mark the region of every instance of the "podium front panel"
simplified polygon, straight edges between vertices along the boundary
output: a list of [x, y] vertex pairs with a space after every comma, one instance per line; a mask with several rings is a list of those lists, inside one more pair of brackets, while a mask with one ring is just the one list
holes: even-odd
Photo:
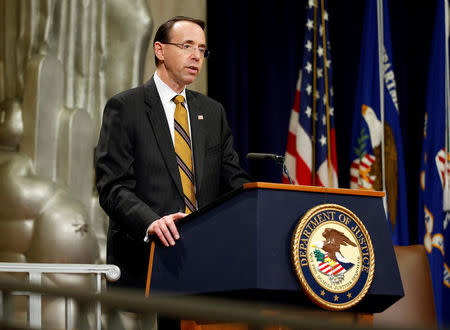
[[297, 279], [291, 260], [291, 240], [295, 227], [302, 216], [310, 209], [318, 205], [328, 203], [338, 204], [349, 209], [358, 216], [370, 234], [375, 252], [375, 272], [371, 287], [363, 300], [352, 309], [364, 312], [380, 312], [403, 296], [403, 290], [381, 198], [361, 195], [326, 194], [317, 192], [273, 189], [250, 189], [237, 192], [219, 201], [215, 205], [190, 216], [179, 228], [181, 237], [174, 247], [166, 248], [158, 243], [155, 254], [151, 287], [152, 292], [162, 292], [174, 294], [212, 294], [238, 297], [242, 299], [271, 301], [313, 306], [305, 296]]

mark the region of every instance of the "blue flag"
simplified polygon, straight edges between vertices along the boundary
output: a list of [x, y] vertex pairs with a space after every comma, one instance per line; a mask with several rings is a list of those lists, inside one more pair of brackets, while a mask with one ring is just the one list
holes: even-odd
[[[367, 0], [366, 5], [359, 68], [359, 72], [352, 132], [352, 141], [350, 179], [350, 187], [356, 189], [383, 190], [383, 172], [385, 177], [385, 185], [387, 197], [388, 215], [391, 225], [392, 238], [395, 245], [409, 245], [406, 186], [402, 141], [400, 128], [396, 86], [393, 65], [388, 8], [387, 1], [383, 0], [383, 32], [384, 38], [382, 59], [383, 63], [384, 109], [384, 123], [380, 107], [380, 93], [378, 47], [377, 4], [376, 0]], [[382, 152], [384, 148], [384, 163], [383, 165]]]
[[438, 3], [430, 59], [424, 130], [424, 136], [421, 165], [419, 196], [419, 240], [423, 242], [427, 252], [433, 281], [433, 285], [438, 323], [444, 325], [450, 325], [450, 241], [449, 214], [444, 211], [444, 201], [445, 173], [449, 174], [448, 169], [448, 164], [445, 160], [446, 120], [446, 73], [448, 63], [446, 59], [445, 50], [446, 50], [445, 23], [446, 0], [440, 0]]

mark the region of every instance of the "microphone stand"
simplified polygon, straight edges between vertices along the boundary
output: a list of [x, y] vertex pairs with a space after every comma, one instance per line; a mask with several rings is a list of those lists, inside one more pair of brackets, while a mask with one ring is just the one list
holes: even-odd
[[282, 170], [284, 174], [286, 174], [287, 177], [290, 183], [290, 184], [294, 184], [289, 174], [288, 168], [287, 167], [285, 163], [285, 157], [274, 154], [253, 153], [248, 153], [246, 157], [248, 159], [270, 159], [274, 160], [276, 164], [282, 167]]
[[277, 156], [276, 160], [275, 158], [275, 161], [278, 165], [282, 167], [283, 173], [285, 173], [290, 183], [290, 184], [294, 184], [289, 174], [289, 172], [287, 166], [286, 166], [284, 157], [280, 156]]

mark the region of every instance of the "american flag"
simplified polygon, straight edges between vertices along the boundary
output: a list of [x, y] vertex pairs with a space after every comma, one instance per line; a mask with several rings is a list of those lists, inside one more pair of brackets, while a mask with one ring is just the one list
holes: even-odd
[[[307, 7], [307, 17], [305, 29], [303, 60], [299, 75], [293, 108], [291, 113], [285, 161], [291, 177], [296, 184], [334, 187], [338, 187], [336, 145], [334, 119], [332, 77], [330, 47], [328, 40], [328, 17], [325, 0], [309, 0]], [[287, 177], [283, 175], [283, 182], [288, 183]]]

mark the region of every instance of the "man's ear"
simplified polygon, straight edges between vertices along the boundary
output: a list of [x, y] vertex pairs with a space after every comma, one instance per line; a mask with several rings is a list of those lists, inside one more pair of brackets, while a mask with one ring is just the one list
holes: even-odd
[[164, 58], [163, 45], [158, 41], [156, 42], [155, 42], [153, 46], [154, 48], [154, 53], [158, 60], [164, 60]]

